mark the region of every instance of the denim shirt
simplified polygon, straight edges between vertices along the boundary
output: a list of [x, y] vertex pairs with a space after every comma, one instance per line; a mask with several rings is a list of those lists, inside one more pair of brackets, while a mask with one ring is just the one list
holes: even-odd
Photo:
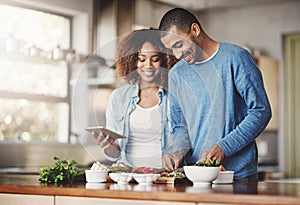
[[[115, 161], [122, 162], [128, 165], [132, 165], [127, 161], [125, 152], [128, 141], [129, 133], [129, 117], [131, 113], [135, 110], [136, 106], [140, 100], [139, 95], [139, 87], [138, 83], [136, 84], [130, 84], [119, 88], [113, 91], [110, 97], [107, 108], [106, 113], [106, 128], [116, 132], [126, 137], [122, 139], [117, 139], [116, 143], [120, 146], [121, 152], [120, 156], [118, 158], [114, 158], [110, 157], [103, 152], [106, 158], [111, 161]], [[162, 121], [161, 142], [161, 146], [162, 156], [166, 153], [171, 152], [172, 141], [170, 130], [169, 111], [168, 96], [168, 92], [160, 87], [158, 92], [159, 102], [158, 106], [159, 106], [161, 113]]]
[[226, 169], [235, 171], [235, 179], [246, 177], [257, 173], [257, 146], [255, 140], [267, 125], [271, 117], [271, 110], [267, 95], [264, 88], [262, 76], [251, 55], [246, 50], [234, 45], [226, 43], [221, 43], [218, 52], [211, 58], [203, 62], [190, 65], [183, 60], [177, 63], [169, 72], [169, 97], [172, 129], [174, 133], [175, 140], [174, 151], [179, 150], [185, 153], [189, 150], [186, 156], [186, 164], [195, 164], [200, 158], [204, 150], [216, 144], [220, 146], [224, 152], [225, 158], [221, 163]]

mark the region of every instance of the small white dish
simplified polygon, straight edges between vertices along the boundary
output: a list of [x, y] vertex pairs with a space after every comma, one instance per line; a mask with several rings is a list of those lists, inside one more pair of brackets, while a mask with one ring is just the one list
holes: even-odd
[[135, 181], [142, 185], [147, 185], [151, 184], [155, 181], [160, 177], [160, 174], [134, 174], [132, 175]]
[[105, 182], [107, 181], [107, 177], [108, 173], [107, 171], [97, 170], [98, 171], [92, 170], [85, 170], [85, 174], [86, 180], [88, 183], [96, 183]]
[[218, 176], [217, 179], [212, 182], [215, 184], [229, 184], [233, 183], [233, 181], [234, 171], [220, 171]]
[[117, 182], [119, 184], [128, 184], [131, 179], [132, 181], [132, 174], [130, 173], [119, 173], [115, 172], [117, 173], [109, 173], [110, 178], [115, 182]]

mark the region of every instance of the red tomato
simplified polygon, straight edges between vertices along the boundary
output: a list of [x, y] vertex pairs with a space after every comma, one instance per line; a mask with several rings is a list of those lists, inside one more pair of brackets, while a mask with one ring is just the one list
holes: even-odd
[[221, 171], [225, 171], [227, 170], [223, 167], [225, 166], [220, 165], [221, 169]]

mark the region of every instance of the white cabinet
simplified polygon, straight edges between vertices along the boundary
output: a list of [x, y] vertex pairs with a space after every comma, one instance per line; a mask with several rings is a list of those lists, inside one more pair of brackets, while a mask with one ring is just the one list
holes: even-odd
[[8, 194], [0, 193], [0, 204], [5, 205], [20, 205], [18, 204], [27, 205], [42, 205], [40, 204], [47, 205], [54, 205], [54, 196], [36, 195], [15, 194]]
[[[162, 201], [150, 200], [139, 200], [119, 199], [101, 198], [83, 197], [61, 196], [52, 196], [40, 195], [18, 194], [10, 194], [0, 193], [0, 204], [3, 205], [20, 205], [18, 204], [27, 205], [65, 205], [69, 204], [76, 205], [100, 205], [98, 204], [105, 205], [162, 205], [214, 205], [210, 203], [205, 203], [183, 202]], [[232, 204], [224, 204], [227, 205], [234, 205]], [[216, 205], [220, 203], [213, 203]]]
[[55, 205], [63, 205], [67, 204], [78, 205], [86, 204], [84, 205], [100, 205], [98, 204], [105, 205], [121, 205], [119, 204], [126, 205], [174, 205], [196, 205], [196, 203], [175, 202], [171, 202], [165, 201], [164, 202], [160, 201], [156, 201], [138, 200], [132, 200], [118, 199], [98, 198], [75, 197], [56, 196], [55, 199]]

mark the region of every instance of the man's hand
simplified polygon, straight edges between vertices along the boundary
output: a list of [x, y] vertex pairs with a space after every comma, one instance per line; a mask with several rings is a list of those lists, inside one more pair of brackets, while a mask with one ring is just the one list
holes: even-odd
[[217, 160], [221, 162], [224, 159], [225, 155], [223, 151], [220, 146], [216, 144], [216, 145], [213, 146], [205, 150], [204, 151], [201, 157], [197, 163], [202, 162], [204, 162], [206, 159]]
[[169, 153], [164, 155], [162, 161], [162, 167], [167, 171], [171, 171], [177, 169], [182, 162], [183, 160], [183, 155], [181, 151], [175, 151], [177, 152]]

